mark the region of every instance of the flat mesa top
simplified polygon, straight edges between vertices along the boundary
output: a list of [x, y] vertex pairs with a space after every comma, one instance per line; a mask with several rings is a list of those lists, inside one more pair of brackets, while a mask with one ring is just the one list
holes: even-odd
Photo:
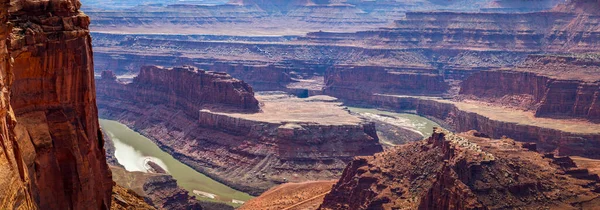
[[357, 116], [350, 114], [348, 110], [335, 98], [327, 96], [314, 96], [307, 98], [297, 98], [282, 94], [275, 94], [273, 95], [257, 95], [256, 97], [261, 104], [261, 112], [249, 114], [245, 113], [218, 113], [233, 117], [257, 121], [273, 123], [293, 122], [304, 123], [311, 123], [323, 125], [356, 125], [364, 121]]
[[558, 130], [572, 133], [589, 134], [596, 134], [600, 133], [600, 124], [590, 122], [583, 119], [559, 119], [535, 117], [533, 112], [530, 112], [502, 107], [486, 105], [486, 104], [473, 101], [454, 102], [448, 101], [443, 101], [439, 100], [440, 102], [451, 103], [455, 104], [458, 108], [462, 110], [476, 113], [494, 120], [515, 123], [525, 125], [529, 125]]
[[558, 119], [542, 117], [535, 117], [534, 113], [530, 111], [526, 111], [510, 108], [491, 105], [484, 102], [475, 101], [471, 100], [455, 101], [448, 100], [437, 97], [424, 97], [400, 95], [392, 95], [376, 94], [378, 95], [401, 98], [412, 98], [416, 99], [436, 101], [440, 103], [453, 104], [459, 109], [463, 111], [475, 113], [490, 119], [510, 123], [514, 123], [522, 125], [528, 125], [574, 133], [583, 134], [600, 134], [600, 123], [594, 123], [584, 119]]

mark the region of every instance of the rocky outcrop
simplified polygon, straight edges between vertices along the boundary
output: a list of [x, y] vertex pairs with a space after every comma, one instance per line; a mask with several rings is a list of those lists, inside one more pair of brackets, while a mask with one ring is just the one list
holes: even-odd
[[[555, 152], [561, 155], [575, 155], [587, 157], [598, 157], [598, 151], [600, 151], [600, 135], [596, 132], [583, 133], [580, 131], [569, 130], [569, 131], [562, 130], [557, 127], [551, 128], [527, 122], [521, 123], [514, 121], [505, 121], [501, 119], [495, 119], [480, 112], [462, 108], [458, 105], [452, 103], [433, 100], [419, 100], [417, 109], [417, 113], [435, 118], [441, 120], [441, 123], [457, 131], [462, 132], [473, 130], [478, 130], [494, 138], [500, 138], [503, 136], [507, 136], [511, 138], [519, 138], [520, 141], [537, 143], [539, 151], [551, 152]], [[556, 124], [560, 125], [577, 124], [577, 122], [561, 121], [557, 121]], [[529, 115], [525, 111], [518, 115], [525, 116]], [[490, 113], [497, 111], [489, 108]], [[541, 122], [541, 119], [536, 120]]]
[[[190, 196], [188, 191], [183, 189], [178, 186], [175, 179], [171, 176], [166, 174], [162, 174], [138, 172], [131, 172], [119, 166], [110, 166], [111, 170], [113, 174], [113, 178], [117, 184], [117, 186], [121, 186], [134, 194], [138, 195], [147, 203], [157, 209], [198, 209], [211, 210], [219, 208], [204, 208], [205, 204], [212, 207], [213, 203], [209, 202], [199, 202], [194, 196]], [[223, 207], [228, 207], [225, 203]]]
[[189, 192], [178, 187], [176, 180], [169, 176], [153, 176], [155, 177], [150, 177], [143, 187], [144, 192], [146, 192], [147, 197], [150, 197], [153, 205], [160, 209], [195, 209], [199, 210], [203, 209], [199, 202], [189, 196]]
[[113, 210], [154, 210], [155, 208], [146, 203], [142, 197], [133, 191], [125, 188], [118, 185], [114, 185], [112, 193], [112, 200], [110, 209]]
[[560, 206], [562, 208], [590, 208], [600, 203], [599, 182], [600, 178], [585, 169], [579, 168], [568, 158], [545, 156], [525, 148], [523, 144], [510, 139], [493, 140], [486, 138], [475, 132], [464, 134], [455, 134], [437, 129], [431, 137], [423, 141], [400, 146], [390, 151], [367, 157], [358, 157], [348, 165], [339, 181], [334, 186], [331, 192], [326, 195], [320, 209], [393, 209], [397, 208], [416, 209], [477, 209], [544, 208]]
[[[217, 62], [211, 65], [200, 65], [200, 67], [219, 72], [225, 72], [233, 76], [251, 84], [253, 88], [260, 90], [278, 90], [283, 88], [288, 83], [293, 82], [292, 77], [295, 73], [289, 68], [284, 66], [266, 65], [245, 65], [239, 64], [237, 65]], [[295, 70], [306, 74], [310, 74], [310, 71]]]
[[111, 193], [113, 184], [110, 172], [106, 163], [102, 136], [99, 130], [95, 100], [91, 39], [88, 29], [89, 18], [78, 9], [82, 5], [78, 0], [68, 1], [22, 1], [1, 2], [2, 24], [6, 24], [8, 13], [12, 26], [12, 33], [8, 36], [10, 27], [4, 25], [2, 37], [9, 42], [2, 44], [3, 59], [2, 70], [4, 128], [2, 138], [2, 156], [6, 157], [7, 162], [1, 162], [3, 177], [0, 186], [3, 190], [0, 194], [1, 199], [0, 208], [49, 209], [108, 209], [111, 205]]
[[[163, 149], [182, 162], [214, 179], [240, 190], [256, 195], [275, 185], [288, 181], [300, 181], [324, 179], [331, 179], [338, 176], [344, 166], [353, 156], [373, 154], [382, 150], [379, 144], [374, 124], [364, 122], [340, 108], [338, 103], [324, 102], [317, 98], [300, 99], [289, 101], [276, 101], [261, 101], [261, 113], [251, 106], [226, 106], [231, 101], [238, 101], [247, 96], [253, 96], [252, 88], [243, 88], [246, 84], [223, 74], [212, 81], [202, 81], [202, 83], [223, 88], [212, 89], [192, 88], [201, 82], [188, 83], [184, 80], [170, 86], [161, 83], [169, 83], [173, 80], [158, 78], [191, 78], [189, 71], [168, 70], [162, 69], [165, 73], [156, 72], [152, 75], [183, 74], [183, 76], [169, 76], [149, 78], [150, 74], [142, 73], [129, 84], [125, 84], [105, 78], [98, 80], [98, 93], [100, 116], [121, 121], [155, 142]], [[215, 100], [205, 103], [197, 98], [194, 102], [181, 102], [189, 95], [197, 95], [206, 96], [210, 94], [214, 99], [223, 97], [222, 101]], [[187, 90], [181, 94], [177, 93], [176, 89]], [[257, 100], [253, 97], [246, 102]], [[236, 82], [240, 85], [228, 85]], [[238, 96], [238, 100], [231, 99]]]

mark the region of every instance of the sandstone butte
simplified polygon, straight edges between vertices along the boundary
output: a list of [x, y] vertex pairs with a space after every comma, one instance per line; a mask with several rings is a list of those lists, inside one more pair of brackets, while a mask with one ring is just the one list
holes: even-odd
[[200, 70], [194, 67], [177, 67], [168, 69], [154, 66], [142, 67], [138, 76], [130, 83], [119, 82], [111, 72], [104, 72], [97, 82], [98, 105], [102, 118], [118, 120], [135, 129], [156, 143], [179, 160], [193, 168], [213, 178], [237, 189], [257, 195], [273, 186], [289, 181], [296, 182], [337, 178], [349, 160], [358, 155], [369, 155], [382, 151], [374, 125], [356, 116], [352, 115], [331, 97], [313, 97], [305, 99], [292, 98], [286, 95], [265, 95], [255, 97], [252, 89], [249, 85], [226, 74]]

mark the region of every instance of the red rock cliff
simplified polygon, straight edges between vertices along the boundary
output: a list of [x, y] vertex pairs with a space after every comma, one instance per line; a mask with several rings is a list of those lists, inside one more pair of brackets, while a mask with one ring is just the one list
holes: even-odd
[[10, 56], [7, 50], [6, 44], [10, 31], [8, 20], [8, 12], [9, 0], [1, 0], [0, 5], [0, 107], [0, 183], [0, 209], [35, 209], [38, 207], [32, 195], [31, 180], [28, 167], [25, 163], [32, 163], [35, 156], [30, 139], [26, 138], [19, 138], [15, 132], [20, 132], [23, 136], [23, 130], [21, 126], [19, 130], [16, 129], [16, 119], [10, 104], [10, 94], [13, 70], [10, 63]]
[[[177, 67], [169, 69], [155, 66], [147, 66], [141, 68], [139, 75], [132, 82], [122, 87], [130, 91], [121, 91], [117, 93], [110, 93], [112, 98], [127, 98], [130, 100], [145, 104], [162, 104], [182, 107], [182, 110], [189, 110], [189, 114], [193, 116], [197, 115], [199, 110], [205, 105], [214, 104], [221, 106], [253, 112], [258, 110], [258, 102], [254, 97], [254, 93], [251, 87], [247, 83], [233, 78], [225, 73], [213, 72], [207, 72], [190, 66], [182, 67]], [[109, 72], [104, 72], [101, 82], [101, 90], [111, 85], [103, 85], [106, 83], [113, 83], [117, 84], [114, 88], [120, 87]], [[107, 93], [103, 91], [99, 91], [99, 97], [105, 97]]]
[[[0, 181], [2, 188], [12, 190], [0, 192], [0, 200], [12, 202], [0, 204], [1, 210], [15, 205], [30, 209], [109, 209], [113, 182], [105, 159], [102, 136], [99, 129], [95, 99], [91, 42], [88, 29], [89, 18], [79, 10], [80, 4], [79, 0], [43, 1], [23, 0], [9, 2], [3, 1], [2, 14], [10, 13], [10, 20], [14, 26], [10, 35], [8, 46], [2, 45], [4, 53], [8, 48], [13, 63], [12, 68], [8, 63], [8, 55], [4, 54], [3, 75], [3, 114], [4, 124], [2, 143], [10, 164], [9, 170], [2, 169], [2, 173], [8, 173], [9, 179]], [[11, 172], [19, 171], [19, 182], [11, 178]], [[13, 114], [8, 104], [9, 93]]]
[[358, 157], [348, 165], [341, 178], [325, 198], [320, 209], [491, 209], [511, 209], [515, 208], [534, 209], [558, 206], [562, 208], [590, 208], [598, 204], [600, 199], [598, 176], [576, 166], [569, 158], [545, 157], [522, 147], [527, 146], [510, 139], [494, 140], [486, 138], [475, 137], [480, 135], [473, 133], [456, 135], [443, 130], [436, 130], [430, 138], [423, 141], [401, 146], [387, 152], [377, 154], [371, 157]]
[[476, 99], [535, 111], [535, 116], [552, 117], [571, 117], [586, 118], [592, 120], [600, 120], [598, 113], [600, 86], [600, 62], [590, 59], [583, 59], [574, 57], [548, 56], [534, 56], [529, 57], [523, 66], [512, 70], [482, 71], [474, 74], [462, 82], [460, 94], [470, 98], [476, 97]]
[[[375, 93], [384, 94], [398, 94], [421, 95], [439, 95], [448, 91], [450, 87], [444, 80], [443, 76], [435, 74], [432, 69], [403, 69], [368, 66], [336, 66], [329, 69], [325, 75], [325, 93], [331, 95], [345, 99], [352, 100], [365, 100]], [[425, 73], [418, 71], [426, 71]]]

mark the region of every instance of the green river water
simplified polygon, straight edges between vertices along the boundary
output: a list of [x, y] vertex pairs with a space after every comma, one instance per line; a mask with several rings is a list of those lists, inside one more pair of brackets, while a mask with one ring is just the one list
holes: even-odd
[[[180, 162], [167, 153], [160, 149], [155, 143], [124, 125], [116, 121], [100, 119], [100, 123], [102, 127], [112, 139], [116, 149], [115, 155], [119, 163], [125, 167], [128, 171], [137, 171], [148, 172], [145, 165], [145, 161], [151, 160], [162, 167], [177, 180], [178, 185], [191, 193], [195, 192], [196, 197], [202, 200], [206, 200], [224, 202], [238, 207], [241, 203], [235, 201], [246, 201], [252, 198], [250, 195], [233, 189], [210, 178], [194, 170], [188, 166]], [[425, 137], [432, 135], [432, 128], [439, 125], [428, 119], [414, 114], [389, 112], [369, 108], [349, 107], [350, 111], [359, 114], [364, 117], [378, 120], [414, 131], [421, 134]]]
[[362, 116], [368, 118], [382, 121], [417, 132], [424, 136], [424, 137], [428, 137], [432, 135], [434, 127], [439, 127], [438, 124], [424, 117], [415, 114], [405, 113], [400, 113], [385, 111], [380, 110], [371, 108], [349, 107], [348, 108], [351, 112], [358, 113]]
[[[167, 153], [160, 149], [155, 143], [124, 125], [116, 121], [100, 119], [100, 125], [111, 137], [115, 146], [115, 155], [119, 163], [125, 167], [128, 171], [138, 171], [147, 172], [145, 165], [145, 161], [150, 160], [158, 164], [177, 180], [178, 185], [191, 193], [196, 191], [195, 195], [200, 199], [227, 203], [236, 206], [241, 203], [237, 201], [246, 201], [252, 198], [250, 195], [233, 189], [210, 178], [198, 172], [186, 165], [180, 162]], [[205, 195], [200, 197], [198, 193]]]

